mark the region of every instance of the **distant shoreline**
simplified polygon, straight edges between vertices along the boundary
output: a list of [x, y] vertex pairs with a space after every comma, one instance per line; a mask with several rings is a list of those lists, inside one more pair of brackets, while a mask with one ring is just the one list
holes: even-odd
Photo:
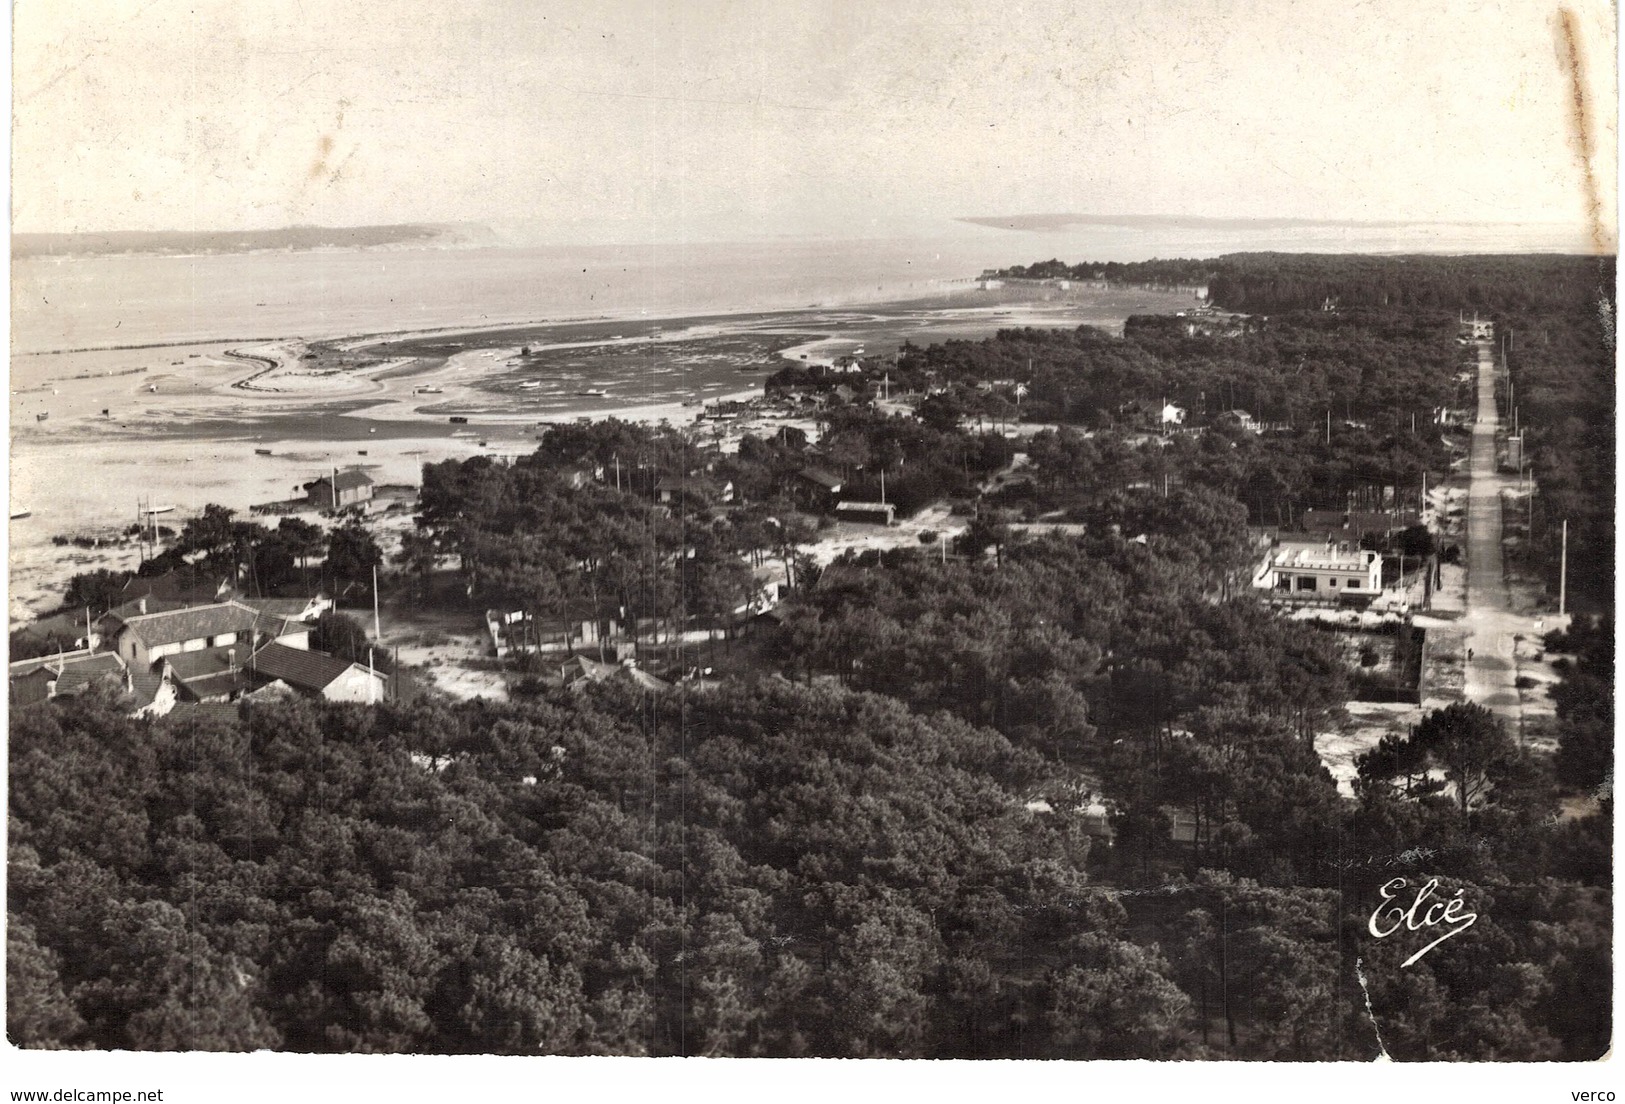
[[105, 344], [12, 352], [17, 358], [219, 345], [253, 345], [300, 339], [311, 342], [339, 342], [356, 349], [383, 342], [438, 337], [499, 335], [518, 330], [572, 326], [623, 325], [634, 323], [673, 323], [702, 324], [712, 320], [735, 322], [805, 314], [811, 311], [836, 311], [857, 308], [892, 310], [919, 308], [939, 303], [944, 296], [970, 290], [971, 276], [947, 281], [933, 281], [943, 286], [943, 291], [899, 299], [894, 293], [871, 298], [859, 296], [801, 307], [750, 307], [694, 310], [654, 308], [655, 314], [632, 308], [598, 314], [520, 318], [482, 323], [358, 332], [347, 330], [318, 333], [288, 333], [253, 336], [218, 336], [126, 344]]

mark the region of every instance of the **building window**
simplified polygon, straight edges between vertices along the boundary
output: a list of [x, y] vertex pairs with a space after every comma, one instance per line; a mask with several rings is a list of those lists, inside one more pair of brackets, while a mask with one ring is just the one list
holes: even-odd
[[1329, 585], [1332, 589], [1337, 587], [1337, 580], [1334, 576], [1334, 578], [1329, 579]]
[[1311, 576], [1301, 576], [1297, 578], [1297, 590], [1302, 591], [1313, 591], [1317, 590], [1317, 580]]
[[1360, 589], [1361, 587], [1360, 580], [1357, 578], [1351, 578], [1347, 580], [1347, 589]]

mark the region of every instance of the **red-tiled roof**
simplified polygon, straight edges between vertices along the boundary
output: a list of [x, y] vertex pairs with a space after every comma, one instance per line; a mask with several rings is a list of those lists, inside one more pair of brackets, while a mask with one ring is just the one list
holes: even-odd
[[177, 679], [184, 682], [225, 672], [232, 667], [241, 667], [246, 663], [250, 650], [246, 642], [240, 645], [225, 646], [175, 654], [165, 657], [163, 662], [169, 665]]
[[239, 717], [239, 708], [236, 702], [179, 702], [167, 716], [178, 719], [196, 718], [203, 719], [212, 719], [233, 724]]
[[332, 485], [341, 491], [354, 489], [360, 487], [373, 485], [373, 481], [365, 472], [355, 469], [338, 472], [337, 477], [329, 476], [322, 476], [311, 484], [312, 488], [318, 485]]
[[195, 572], [182, 573], [172, 570], [157, 576], [134, 576], [125, 583], [120, 593], [122, 598], [129, 600], [144, 596], [164, 601], [195, 605], [217, 602], [232, 592], [225, 578], [213, 579], [198, 576]]
[[182, 681], [179, 685], [180, 695], [185, 699], [201, 701], [206, 699], [228, 697], [250, 689], [253, 681], [247, 671], [239, 669], [203, 675]]
[[349, 670], [353, 664], [349, 661], [321, 652], [298, 649], [271, 642], [255, 652], [250, 662], [250, 666], [258, 681], [278, 679], [298, 689], [321, 691]]
[[159, 690], [163, 683], [162, 675], [149, 672], [133, 672], [130, 677], [133, 696], [138, 707], [144, 708], [152, 704], [156, 700]]
[[797, 473], [800, 477], [821, 486], [830, 491], [840, 491], [843, 482], [831, 473], [817, 468], [807, 468]]
[[228, 633], [244, 632], [259, 626], [266, 631], [273, 631], [274, 625], [257, 611], [232, 601], [124, 618], [123, 626], [150, 647], [218, 636]]
[[93, 653], [85, 649], [12, 662], [9, 666], [10, 677], [25, 675], [47, 668], [59, 676], [65, 671], [81, 667], [91, 672], [123, 668], [124, 664], [115, 653], [105, 651]]
[[116, 655], [109, 653], [100, 653], [86, 659], [67, 664], [58, 676], [56, 691], [58, 695], [72, 694], [93, 681], [115, 679], [122, 684], [125, 667]]
[[626, 681], [646, 690], [655, 691], [669, 689], [670, 684], [640, 669], [592, 659], [588, 657], [577, 655], [561, 666], [560, 671], [564, 685], [573, 688], [606, 681]]
[[312, 606], [314, 599], [296, 598], [237, 598], [238, 603], [257, 610], [266, 615], [295, 620], [299, 620]]
[[113, 607], [98, 620], [98, 628], [106, 637], [115, 634], [130, 618], [198, 606], [218, 604], [212, 600], [200, 603], [150, 597], [145, 599], [145, 609], [142, 608], [143, 599], [134, 599]]
[[1309, 531], [1337, 531], [1344, 530], [1361, 533], [1403, 529], [1420, 524], [1420, 517], [1414, 511], [1349, 511], [1308, 509], [1304, 515], [1304, 530]]

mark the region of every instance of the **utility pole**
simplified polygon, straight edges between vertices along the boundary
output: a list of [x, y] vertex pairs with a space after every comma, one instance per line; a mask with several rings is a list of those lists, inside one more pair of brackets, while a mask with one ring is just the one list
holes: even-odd
[[1560, 618], [1566, 614], [1567, 538], [1568, 522], [1566, 517], [1562, 524], [1562, 536], [1560, 570], [1560, 605], [1559, 612]]
[[1326, 414], [1326, 443], [1329, 445], [1331, 438], [1331, 411], [1329, 407]]
[[378, 587], [377, 566], [373, 565], [372, 569], [373, 595], [374, 600], [375, 640], [381, 640], [381, 632], [379, 612], [379, 596]]

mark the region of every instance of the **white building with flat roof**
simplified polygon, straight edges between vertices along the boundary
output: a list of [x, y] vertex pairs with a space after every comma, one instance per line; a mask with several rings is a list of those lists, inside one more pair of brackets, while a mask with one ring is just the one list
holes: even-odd
[[1333, 543], [1298, 544], [1285, 543], [1275, 546], [1254, 576], [1253, 585], [1256, 589], [1274, 593], [1334, 600], [1342, 593], [1368, 598], [1375, 597], [1381, 590], [1382, 566], [1380, 553], [1345, 544]]

